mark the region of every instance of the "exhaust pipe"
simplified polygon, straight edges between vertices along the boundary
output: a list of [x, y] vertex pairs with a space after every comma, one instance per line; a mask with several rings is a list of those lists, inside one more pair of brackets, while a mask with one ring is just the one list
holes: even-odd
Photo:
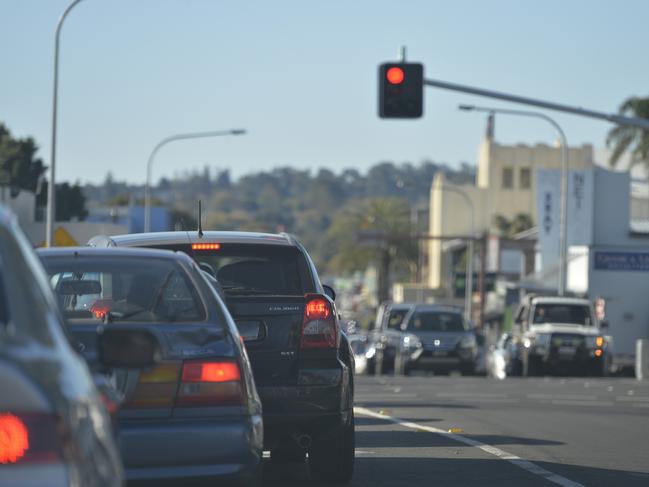
[[295, 435], [294, 438], [297, 444], [300, 448], [305, 450], [310, 448], [310, 447], [312, 443], [312, 439], [309, 435], [303, 434], [299, 434], [301, 435]]

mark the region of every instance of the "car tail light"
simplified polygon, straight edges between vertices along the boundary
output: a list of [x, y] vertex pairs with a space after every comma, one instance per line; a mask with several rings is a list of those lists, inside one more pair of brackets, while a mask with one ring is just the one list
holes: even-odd
[[239, 405], [244, 404], [244, 392], [239, 364], [235, 361], [229, 360], [209, 361], [185, 362], [183, 367], [180, 386], [176, 402], [176, 406], [195, 407]]
[[122, 407], [122, 409], [147, 408], [172, 408], [176, 393], [181, 364], [176, 362], [170, 362], [168, 363], [161, 363], [148, 370], [144, 371], [139, 374], [137, 385], [132, 397]]
[[339, 344], [339, 337], [337, 324], [331, 304], [326, 298], [320, 295], [306, 295], [306, 300], [300, 347], [303, 349], [318, 349], [337, 348]]
[[5, 412], [0, 414], [0, 465], [4, 464], [45, 463], [60, 461], [63, 457], [64, 438], [59, 424], [55, 416], [45, 414], [29, 413], [22, 414]]

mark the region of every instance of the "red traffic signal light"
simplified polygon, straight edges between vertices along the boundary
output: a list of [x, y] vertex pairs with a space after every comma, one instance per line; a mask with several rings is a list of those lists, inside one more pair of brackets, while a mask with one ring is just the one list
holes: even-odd
[[406, 119], [418, 118], [423, 115], [423, 65], [419, 63], [385, 63], [379, 66], [379, 117], [384, 118], [397, 118]]
[[386, 78], [389, 83], [394, 84], [399, 84], [403, 82], [405, 76], [403, 70], [398, 67], [392, 67], [387, 70], [386, 74]]

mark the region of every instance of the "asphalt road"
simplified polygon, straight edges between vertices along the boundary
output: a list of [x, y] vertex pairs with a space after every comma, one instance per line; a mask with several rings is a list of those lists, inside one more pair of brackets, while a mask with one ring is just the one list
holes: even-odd
[[[352, 486], [538, 486], [551, 485], [578, 486], [649, 486], [649, 383], [626, 379], [556, 378], [523, 379], [511, 377], [503, 381], [481, 378], [419, 376], [415, 377], [357, 377], [356, 390], [356, 470]], [[276, 467], [266, 462], [264, 486], [312, 486], [305, 464]]]

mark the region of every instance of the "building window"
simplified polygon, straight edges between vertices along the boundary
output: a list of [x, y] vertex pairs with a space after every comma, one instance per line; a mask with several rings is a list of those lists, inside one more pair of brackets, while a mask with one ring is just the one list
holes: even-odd
[[529, 168], [521, 168], [520, 173], [520, 185], [521, 189], [525, 189], [526, 190], [531, 188], [531, 169]]
[[509, 167], [505, 167], [504, 169], [503, 167], [502, 178], [502, 188], [505, 189], [512, 189], [514, 185], [513, 182], [514, 175], [513, 168]]

